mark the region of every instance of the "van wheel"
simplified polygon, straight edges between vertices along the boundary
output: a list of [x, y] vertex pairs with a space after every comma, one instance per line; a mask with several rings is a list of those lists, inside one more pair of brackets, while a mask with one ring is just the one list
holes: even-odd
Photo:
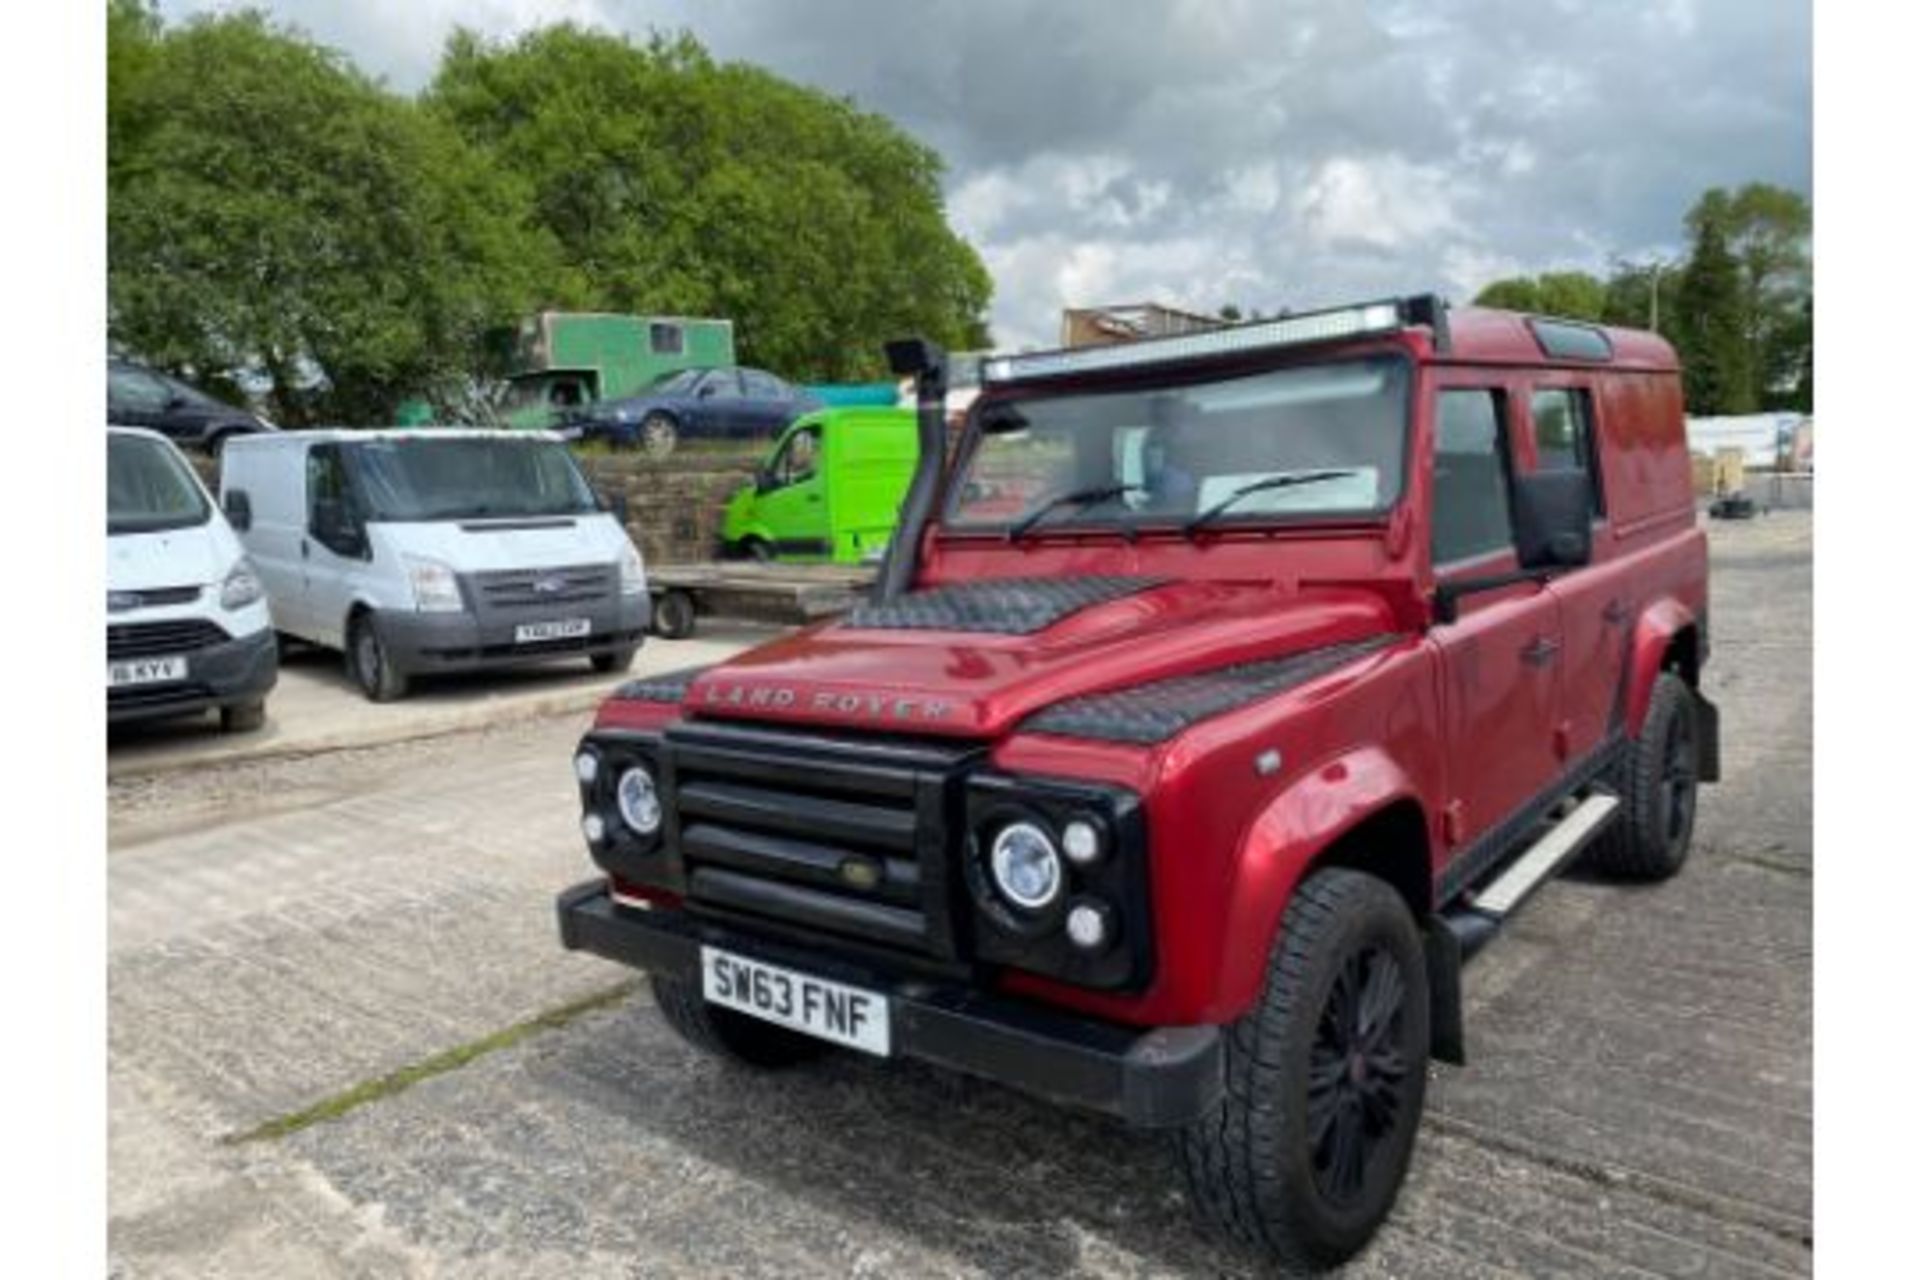
[[655, 973], [649, 977], [656, 1002], [666, 1022], [684, 1041], [701, 1051], [761, 1070], [788, 1067], [819, 1057], [828, 1047], [821, 1041], [707, 1002], [693, 983]]
[[649, 457], [657, 460], [669, 457], [673, 452], [677, 443], [677, 425], [670, 415], [657, 411], [647, 415], [640, 425], [638, 434], [640, 446]]
[[351, 674], [369, 700], [376, 702], [388, 702], [404, 697], [408, 688], [408, 677], [392, 665], [389, 654], [379, 636], [375, 616], [368, 611], [354, 617], [348, 636], [347, 661]]
[[1699, 771], [1699, 747], [1694, 697], [1687, 683], [1673, 672], [1662, 672], [1656, 679], [1645, 721], [1612, 779], [1622, 800], [1618, 819], [1592, 844], [1586, 860], [1594, 869], [1617, 878], [1649, 881], [1667, 879], [1679, 871], [1689, 853], [1697, 803]]
[[1297, 1269], [1333, 1266], [1364, 1246], [1392, 1208], [1405, 1173], [1423, 1110], [1430, 1029], [1427, 978], [1420, 933], [1404, 902], [1388, 884], [1361, 872], [1337, 868], [1318, 872], [1297, 889], [1284, 917], [1258, 1003], [1227, 1031], [1225, 1094], [1214, 1112], [1183, 1130], [1179, 1143], [1191, 1196], [1201, 1216], [1224, 1233]]
[[688, 638], [694, 633], [696, 622], [696, 613], [692, 597], [686, 591], [666, 591], [654, 604], [652, 623], [654, 631], [663, 638], [676, 640]]
[[753, 537], [745, 540], [744, 547], [747, 558], [756, 563], [762, 564], [771, 563], [774, 559], [773, 547], [764, 539]]
[[220, 724], [222, 732], [229, 733], [257, 731], [265, 724], [265, 702], [254, 702], [220, 708]]
[[625, 647], [611, 651], [592, 655], [591, 660], [592, 667], [595, 672], [605, 674], [629, 670], [638, 651], [632, 647]]

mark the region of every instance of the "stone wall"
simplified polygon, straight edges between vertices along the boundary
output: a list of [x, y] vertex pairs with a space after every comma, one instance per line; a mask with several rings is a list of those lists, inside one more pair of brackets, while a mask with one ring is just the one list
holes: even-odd
[[[594, 489], [608, 496], [624, 495], [628, 505], [628, 530], [649, 565], [709, 560], [716, 557], [724, 506], [732, 494], [751, 481], [768, 447], [764, 441], [749, 446], [682, 449], [665, 461], [649, 461], [634, 451], [617, 453], [594, 449], [579, 450], [576, 456]], [[214, 494], [218, 494], [218, 462], [195, 450], [182, 450]]]

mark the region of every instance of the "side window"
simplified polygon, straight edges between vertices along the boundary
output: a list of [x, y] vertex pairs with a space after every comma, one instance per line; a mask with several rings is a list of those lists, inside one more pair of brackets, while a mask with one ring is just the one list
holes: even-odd
[[112, 367], [109, 371], [108, 388], [110, 407], [134, 411], [157, 412], [165, 408], [169, 400], [168, 389], [159, 379], [137, 370]]
[[721, 369], [708, 372], [698, 394], [703, 397], [713, 397], [736, 398], [740, 396], [739, 377], [734, 371]]
[[1547, 388], [1533, 391], [1530, 402], [1538, 469], [1543, 470], [1585, 471], [1589, 478], [1594, 514], [1605, 514], [1594, 446], [1590, 394], [1585, 388]]
[[790, 437], [774, 467], [774, 476], [778, 488], [810, 480], [817, 471], [821, 436], [819, 427], [810, 427], [794, 432]]
[[351, 517], [345, 472], [338, 445], [314, 445], [308, 453], [306, 470], [307, 490], [307, 522], [309, 531], [316, 540], [337, 550], [341, 549], [341, 532], [349, 526]]
[[651, 352], [657, 355], [679, 356], [684, 354], [685, 344], [684, 328], [680, 324], [656, 322], [649, 326]]
[[1437, 567], [1512, 546], [1506, 446], [1501, 423], [1502, 396], [1494, 390], [1454, 390], [1441, 392], [1437, 405], [1432, 520], [1432, 559]]
[[786, 398], [784, 389], [779, 381], [771, 375], [755, 370], [743, 370], [741, 376], [748, 397], [757, 400], [780, 400]]

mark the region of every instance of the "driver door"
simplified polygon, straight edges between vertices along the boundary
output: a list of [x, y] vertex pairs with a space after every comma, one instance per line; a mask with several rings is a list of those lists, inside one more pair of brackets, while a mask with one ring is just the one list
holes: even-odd
[[823, 560], [832, 553], [830, 510], [827, 493], [823, 432], [814, 424], [791, 432], [768, 470], [769, 487], [759, 492], [756, 505], [762, 522], [771, 535], [777, 557], [787, 560]]

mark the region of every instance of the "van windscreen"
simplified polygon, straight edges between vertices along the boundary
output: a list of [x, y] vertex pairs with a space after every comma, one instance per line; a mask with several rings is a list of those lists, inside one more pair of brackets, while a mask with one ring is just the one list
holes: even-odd
[[199, 526], [209, 519], [211, 506], [176, 450], [164, 441], [140, 435], [108, 433], [108, 535], [153, 532]]
[[350, 469], [373, 520], [393, 522], [480, 518], [582, 515], [599, 510], [594, 495], [564, 446], [553, 442], [527, 439], [470, 437], [442, 438], [424, 437], [357, 441], [346, 450]]

